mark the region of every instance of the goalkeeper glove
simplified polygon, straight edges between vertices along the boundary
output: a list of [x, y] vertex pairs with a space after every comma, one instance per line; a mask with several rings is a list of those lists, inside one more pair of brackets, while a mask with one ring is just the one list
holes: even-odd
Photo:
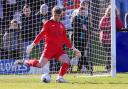
[[31, 54], [30, 53], [35, 45], [35, 43], [31, 43], [33, 44], [28, 45], [26, 51], [27, 54]]
[[81, 52], [77, 49], [74, 47], [71, 48], [74, 53], [77, 57], [81, 57]]

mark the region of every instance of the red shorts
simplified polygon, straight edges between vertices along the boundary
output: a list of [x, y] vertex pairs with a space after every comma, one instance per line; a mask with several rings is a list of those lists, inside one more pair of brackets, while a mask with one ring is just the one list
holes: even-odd
[[42, 54], [44, 56], [42, 57], [46, 57], [48, 60], [52, 60], [50, 59], [54, 58], [56, 58], [54, 59], [58, 61], [59, 57], [63, 54], [65, 54], [67, 53], [63, 50], [53, 50], [55, 51], [48, 50], [44, 50]]

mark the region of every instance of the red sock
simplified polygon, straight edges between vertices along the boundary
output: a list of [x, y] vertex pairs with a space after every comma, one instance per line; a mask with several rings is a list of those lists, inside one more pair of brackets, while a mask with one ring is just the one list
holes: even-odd
[[65, 73], [66, 75], [67, 70], [68, 72], [69, 64], [67, 63], [63, 63], [61, 67], [59, 72], [59, 76], [64, 76]]
[[38, 65], [39, 61], [35, 59], [33, 60], [26, 60], [25, 63], [30, 66], [34, 67], [38, 67]]

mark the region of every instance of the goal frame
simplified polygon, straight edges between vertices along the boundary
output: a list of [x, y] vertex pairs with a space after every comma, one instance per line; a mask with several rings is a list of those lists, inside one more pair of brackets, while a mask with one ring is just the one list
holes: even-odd
[[115, 21], [116, 23], [115, 17], [116, 19], [115, 15], [115, 11], [116, 7], [115, 4], [115, 0], [112, 0], [110, 1], [111, 5], [111, 59], [112, 57], [111, 62], [111, 76], [114, 77], [116, 76], [116, 30], [115, 23], [116, 25]]

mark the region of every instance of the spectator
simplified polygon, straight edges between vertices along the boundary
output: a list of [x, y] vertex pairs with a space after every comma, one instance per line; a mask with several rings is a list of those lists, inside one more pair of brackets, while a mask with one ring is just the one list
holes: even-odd
[[66, 8], [62, 8], [62, 16], [61, 21], [65, 26], [66, 30], [70, 30], [68, 31], [72, 30], [71, 22], [70, 17], [71, 16], [67, 15]]
[[77, 15], [75, 15], [72, 19], [72, 24], [74, 33], [73, 40], [74, 38], [74, 43], [76, 47], [76, 48], [80, 50], [82, 54], [82, 57], [79, 59], [78, 64], [78, 70], [82, 72], [84, 72], [86, 71], [81, 69], [85, 69], [85, 68], [89, 70], [89, 66], [87, 60], [86, 59], [86, 55], [84, 55], [85, 53], [87, 41], [87, 33], [86, 35], [87, 31], [87, 27], [85, 26], [87, 26], [86, 22], [87, 24], [86, 20], [87, 22], [87, 17], [85, 15], [86, 10], [88, 10], [88, 8], [86, 8], [82, 6], [77, 10], [79, 10]]
[[36, 20], [37, 24], [36, 22], [37, 30], [37, 35], [39, 33], [41, 28], [42, 28], [43, 22], [44, 24], [47, 19], [48, 21], [48, 6], [46, 4], [42, 4], [40, 7], [40, 9], [36, 14], [36, 18], [37, 22]]
[[19, 22], [17, 20], [13, 19], [12, 21], [11, 19], [10, 27], [9, 28], [5, 30], [3, 38], [3, 45], [2, 54], [2, 58], [9, 59], [20, 59], [22, 55], [20, 54], [22, 54], [21, 47], [21, 41], [22, 43], [21, 38], [21, 34], [19, 30]]
[[[103, 46], [106, 52], [107, 56], [106, 67], [106, 69], [109, 73], [111, 70], [111, 17], [110, 19], [111, 11], [111, 6], [109, 5], [105, 12], [105, 14], [101, 19], [99, 25], [100, 33], [99, 37], [100, 36], [99, 38], [101, 43], [102, 43]], [[116, 11], [116, 29], [120, 29], [124, 26], [123, 25], [120, 19], [119, 20], [119, 15], [116, 9], [115, 13]]]
[[[24, 44], [23, 48], [24, 46], [24, 51], [26, 50], [26, 46], [30, 44], [35, 37], [35, 34], [36, 30], [35, 32], [36, 26], [36, 19], [35, 14], [34, 16], [31, 12], [30, 6], [29, 5], [25, 5], [23, 8], [23, 15], [22, 13], [21, 18], [22, 30], [21, 28], [22, 39]], [[24, 52], [24, 55], [25, 55], [26, 52]], [[28, 56], [29, 58], [29, 53]]]
[[[80, 7], [88, 7], [89, 1], [87, 0], [83, 0], [82, 2], [81, 0]], [[75, 9], [72, 13], [72, 17], [73, 17], [78, 14], [79, 10], [79, 8]], [[88, 13], [88, 11], [85, 12]]]
[[[37, 1], [33, 0], [25, 0], [25, 3], [29, 5], [32, 11], [32, 13], [34, 13], [40, 10], [40, 6], [44, 3], [44, 0], [35, 0]], [[49, 2], [49, 3], [50, 3], [51, 2]], [[48, 0], [48, 1], [49, 1], [49, 0]]]
[[48, 17], [50, 20], [51, 16], [51, 12], [53, 7], [57, 5], [57, 0], [43, 0], [43, 3], [48, 5], [49, 9], [48, 7]]

